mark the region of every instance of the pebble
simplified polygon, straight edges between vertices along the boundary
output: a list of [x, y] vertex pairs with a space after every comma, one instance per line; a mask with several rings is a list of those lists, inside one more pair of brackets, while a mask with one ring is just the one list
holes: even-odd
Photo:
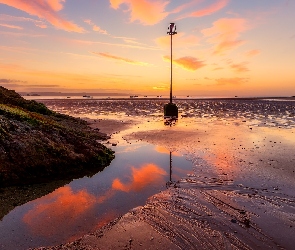
[[232, 224], [233, 223], [237, 223], [237, 220], [235, 219], [231, 219]]

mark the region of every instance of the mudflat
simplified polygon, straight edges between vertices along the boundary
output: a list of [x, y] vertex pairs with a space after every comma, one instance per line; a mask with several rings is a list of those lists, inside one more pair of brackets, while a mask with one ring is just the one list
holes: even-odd
[[[158, 108], [162, 105], [149, 103], [154, 115], [141, 116], [129, 107], [130, 103], [111, 104], [114, 111], [128, 109], [131, 114], [115, 118], [111, 114], [99, 120], [88, 120], [92, 126], [111, 135], [110, 143], [135, 143], [139, 140], [164, 147], [171, 152], [178, 152], [184, 155], [194, 163], [193, 173], [167, 183], [168, 189], [149, 198], [144, 206], [133, 209], [97, 231], [90, 233], [75, 241], [62, 245], [38, 249], [191, 249], [265, 249], [270, 248], [293, 249], [295, 241], [295, 156], [294, 151], [295, 139], [294, 102], [258, 100], [246, 100], [224, 101], [187, 101], [179, 102], [180, 116], [178, 121], [165, 127]], [[133, 104], [146, 111], [145, 103]], [[102, 103], [99, 109], [103, 109]]]

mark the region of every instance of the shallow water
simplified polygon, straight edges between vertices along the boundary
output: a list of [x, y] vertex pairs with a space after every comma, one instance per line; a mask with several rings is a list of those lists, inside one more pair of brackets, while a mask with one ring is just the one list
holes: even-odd
[[[166, 185], [171, 180], [179, 180], [183, 175], [191, 173], [192, 169], [192, 163], [176, 152], [170, 153], [167, 149], [144, 143], [137, 143], [136, 146], [128, 145], [113, 147], [116, 157], [109, 166], [102, 171], [91, 177], [85, 177], [80, 179], [74, 180], [66, 186], [62, 187], [47, 195], [16, 208], [3, 218], [0, 224], [0, 249], [26, 249], [31, 247], [57, 245], [77, 238], [104, 225], [133, 208], [140, 205], [144, 205], [147, 198], [167, 188]], [[171, 174], [170, 163], [170, 155], [173, 166]]]
[[[295, 127], [295, 100], [286, 101], [272, 100], [224, 100], [176, 100], [175, 102], [179, 109], [179, 114], [180, 118], [184, 117], [201, 118], [209, 118], [213, 120], [227, 119], [239, 119], [250, 122], [256, 126], [279, 126], [287, 128]], [[119, 118], [138, 116], [138, 117], [159, 118], [163, 116], [163, 107], [167, 100], [39, 100], [50, 108], [59, 112], [75, 116], [94, 118], [95, 120], [98, 116], [103, 119], [110, 116]]]
[[[165, 101], [159, 100], [111, 100], [43, 100], [48, 107], [59, 112], [83, 118], [102, 119], [112, 119], [120, 121], [132, 120], [136, 123], [123, 132], [113, 134], [109, 144], [118, 143], [115, 149], [116, 157], [112, 164], [103, 171], [90, 178], [84, 177], [69, 184], [44, 197], [16, 208], [0, 222], [0, 242], [6, 246], [14, 242], [16, 249], [41, 245], [56, 245], [76, 239], [88, 232], [93, 231], [136, 206], [144, 205], [148, 197], [174, 185], [183, 187], [179, 191], [180, 196], [173, 197], [182, 200], [188, 200], [191, 206], [197, 206], [201, 198], [207, 206], [215, 205], [214, 218], [223, 220], [222, 227], [226, 228], [230, 219], [224, 216], [224, 208], [218, 208], [218, 198], [229, 208], [232, 201], [250, 206], [248, 215], [259, 219], [267, 229], [267, 221], [274, 218], [263, 215], [275, 214], [283, 230], [294, 226], [294, 204], [295, 156], [294, 152], [295, 140], [295, 101], [285, 102], [266, 100], [190, 100], [176, 101], [179, 108], [179, 121], [171, 126], [164, 126], [162, 118]], [[166, 209], [169, 224], [175, 220], [175, 209], [172, 205], [172, 209]], [[191, 215], [181, 210], [179, 220], [184, 220]], [[172, 177], [170, 181], [170, 151], [172, 151]], [[235, 219], [235, 209], [227, 213]], [[155, 216], [155, 224], [162, 218]], [[286, 238], [290, 235], [290, 230], [284, 234]], [[160, 199], [159, 205], [166, 202]], [[183, 236], [186, 242], [191, 240]], [[188, 227], [195, 226], [187, 223]]]

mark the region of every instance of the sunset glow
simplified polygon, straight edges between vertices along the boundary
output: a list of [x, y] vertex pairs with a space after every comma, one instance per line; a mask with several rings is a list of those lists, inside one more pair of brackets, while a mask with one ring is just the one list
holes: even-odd
[[295, 21], [295, 1], [283, 0], [258, 1], [254, 0], [210, 0], [206, 1], [194, 0], [175, 1], [167, 0], [97, 0], [93, 1], [63, 0], [0, 0], [0, 85], [21, 92], [59, 92], [118, 93], [144, 95], [168, 95], [170, 79], [170, 38], [166, 31], [170, 22], [176, 22], [178, 34], [173, 36], [173, 89], [175, 95], [216, 96], [290, 96], [295, 94], [294, 53], [295, 32], [292, 25]]

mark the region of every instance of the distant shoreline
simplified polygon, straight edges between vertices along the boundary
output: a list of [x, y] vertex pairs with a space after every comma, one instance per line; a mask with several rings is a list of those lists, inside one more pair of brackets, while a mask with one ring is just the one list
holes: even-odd
[[[105, 100], [103, 101], [110, 100], [124, 100], [135, 101], [140, 100], [138, 101], [147, 100], [159, 100], [168, 101], [171, 99], [168, 97], [138, 97], [134, 98], [128, 97], [122, 97], [92, 96], [88, 97], [68, 96], [69, 97], [63, 96], [23, 96], [25, 99], [30, 100], [70, 100], [68, 101], [75, 100]], [[174, 101], [193, 100], [272, 100], [291, 101], [295, 101], [295, 96], [292, 96], [288, 97], [203, 97], [185, 97], [173, 98]]]

